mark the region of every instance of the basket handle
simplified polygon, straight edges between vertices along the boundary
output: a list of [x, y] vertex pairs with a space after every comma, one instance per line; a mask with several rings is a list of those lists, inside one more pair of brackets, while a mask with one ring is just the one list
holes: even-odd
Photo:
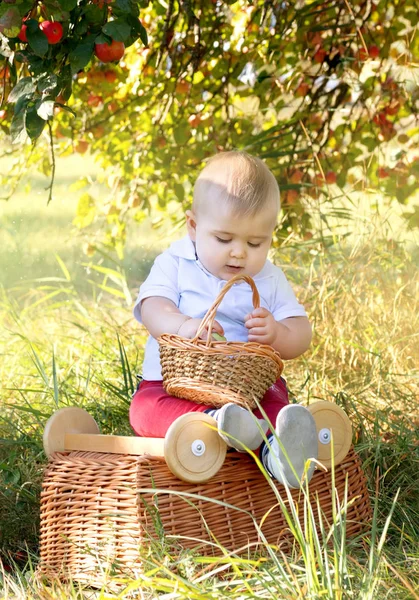
[[260, 307], [260, 298], [259, 293], [253, 279], [247, 275], [237, 275], [227, 282], [202, 320], [194, 338], [190, 339], [192, 343], [196, 343], [204, 329], [208, 327], [208, 336], [206, 342], [206, 346], [210, 346], [212, 339], [211, 334], [214, 321], [218, 307], [226, 294], [234, 284], [241, 280], [249, 284], [252, 289], [253, 293], [252, 301], [255, 309]]

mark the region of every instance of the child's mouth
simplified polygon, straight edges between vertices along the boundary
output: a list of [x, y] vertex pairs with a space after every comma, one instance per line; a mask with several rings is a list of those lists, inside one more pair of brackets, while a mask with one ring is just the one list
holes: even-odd
[[242, 271], [244, 267], [238, 266], [226, 265], [227, 270], [228, 270], [235, 273]]

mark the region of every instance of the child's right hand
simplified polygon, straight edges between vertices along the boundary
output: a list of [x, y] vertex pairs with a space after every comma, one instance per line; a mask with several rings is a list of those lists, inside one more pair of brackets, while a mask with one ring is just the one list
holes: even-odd
[[[201, 323], [202, 319], [196, 318], [192, 318], [185, 321], [181, 326], [178, 331], [177, 335], [190, 339], [195, 336]], [[216, 321], [214, 321], [212, 331], [221, 335], [224, 335], [224, 331], [221, 325]], [[200, 339], [206, 340], [208, 336], [208, 331], [204, 330], [200, 335]]]

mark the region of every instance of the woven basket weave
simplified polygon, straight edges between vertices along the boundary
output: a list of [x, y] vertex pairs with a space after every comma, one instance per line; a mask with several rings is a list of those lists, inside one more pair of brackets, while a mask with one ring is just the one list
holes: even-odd
[[[246, 408], [254, 409], [267, 390], [282, 374], [283, 364], [279, 354], [269, 346], [255, 343], [214, 341], [210, 334], [218, 307], [226, 294], [234, 284], [242, 280], [249, 284], [253, 291], [253, 304], [255, 309], [260, 306], [260, 297], [252, 277], [238, 275], [228, 281], [204, 317], [194, 338], [190, 339], [171, 334], [164, 334], [158, 338], [164, 388], [168, 393], [174, 396], [217, 407], [230, 402], [234, 402]], [[199, 338], [206, 328], [208, 335], [206, 341]]]
[[[205, 525], [227, 550], [240, 551], [249, 545], [262, 552], [257, 531], [251, 519], [244, 511], [250, 513], [259, 524], [264, 516], [262, 530], [269, 543], [278, 544], [283, 548], [292, 541], [292, 537], [273, 491], [251, 457], [234, 452], [228, 453], [223, 467], [210, 481], [194, 485], [180, 481], [171, 474], [163, 458], [83, 452], [53, 454], [44, 476], [41, 496], [40, 571], [48, 577], [68, 578], [100, 587], [109, 575], [134, 575], [141, 570], [141, 558], [147, 551], [151, 539], [161, 539], [161, 532], [165, 532], [165, 542], [170, 544], [171, 536], [185, 536], [176, 540], [185, 548], [194, 548], [201, 554], [218, 554]], [[335, 484], [339, 500], [343, 503], [347, 479], [348, 504], [346, 519], [346, 536], [358, 535], [367, 528], [371, 517], [371, 509], [364, 475], [359, 458], [352, 448], [346, 458], [335, 470]], [[310, 483], [311, 504], [317, 519], [316, 498], [320, 501], [325, 526], [333, 522], [331, 473], [316, 471]], [[292, 496], [299, 505], [299, 514], [303, 514], [300, 492], [293, 489]], [[196, 499], [180, 497], [181, 492], [201, 496]], [[140, 491], [151, 488], [166, 491], [153, 494]], [[230, 504], [225, 507], [209, 501], [204, 497]], [[277, 488], [286, 500], [285, 489], [278, 483]]]

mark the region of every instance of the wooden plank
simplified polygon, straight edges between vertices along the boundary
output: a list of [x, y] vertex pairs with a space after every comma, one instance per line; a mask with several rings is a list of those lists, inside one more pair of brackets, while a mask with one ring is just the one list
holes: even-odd
[[64, 446], [65, 450], [73, 450], [122, 454], [140, 455], [147, 454], [154, 456], [164, 456], [164, 438], [146, 438], [130, 436], [103, 435], [99, 434], [74, 434], [66, 433], [64, 439]]

